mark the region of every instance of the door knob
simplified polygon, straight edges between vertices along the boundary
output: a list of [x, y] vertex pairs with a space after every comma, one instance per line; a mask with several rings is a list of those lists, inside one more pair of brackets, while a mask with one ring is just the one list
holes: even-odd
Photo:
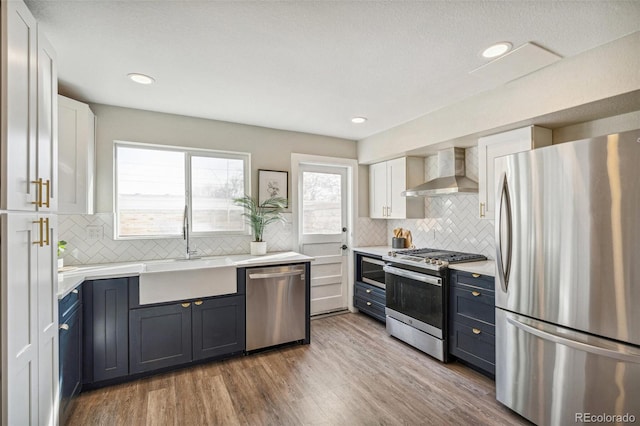
[[347, 245], [343, 244], [341, 247], [342, 250], [346, 250], [348, 248]]

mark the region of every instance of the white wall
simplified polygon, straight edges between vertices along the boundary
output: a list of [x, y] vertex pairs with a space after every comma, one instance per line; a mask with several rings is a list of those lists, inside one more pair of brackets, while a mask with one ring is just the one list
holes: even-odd
[[[640, 31], [572, 57], [564, 59], [533, 73], [494, 89], [433, 112], [404, 124], [364, 139], [358, 142], [358, 159], [360, 163], [368, 164], [432, 145], [442, 144], [459, 139], [467, 139], [471, 135], [493, 133], [533, 123], [542, 116], [547, 122], [554, 120], [549, 115], [557, 114], [565, 118], [572, 117], [571, 109], [582, 116], [582, 120], [573, 118], [570, 122], [583, 121], [586, 116], [590, 119], [610, 116], [636, 110], [639, 98], [635, 93], [640, 91], [640, 35]], [[615, 111], [621, 108], [629, 108], [622, 111]], [[630, 105], [620, 105], [628, 101]], [[538, 123], [544, 127], [545, 122]]]
[[553, 131], [553, 143], [556, 144], [615, 133], [633, 130], [640, 129], [640, 111], [636, 111], [628, 113], [596, 120], [586, 122], [555, 129]]
[[356, 141], [336, 138], [212, 120], [103, 105], [93, 104], [91, 108], [97, 117], [97, 139], [96, 144], [97, 166], [97, 213], [112, 213], [113, 203], [113, 141], [117, 140], [232, 151], [248, 152], [252, 154], [252, 192], [257, 195], [257, 169], [290, 171], [291, 152], [299, 153], [356, 159]]

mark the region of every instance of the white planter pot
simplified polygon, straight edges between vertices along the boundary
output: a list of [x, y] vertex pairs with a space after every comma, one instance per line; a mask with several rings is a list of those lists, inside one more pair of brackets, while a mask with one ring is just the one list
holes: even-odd
[[57, 261], [57, 268], [60, 269], [64, 267], [64, 259], [62, 258], [58, 258]]
[[251, 255], [265, 255], [267, 251], [267, 243], [263, 241], [264, 242], [257, 242], [253, 241], [250, 243], [251, 247], [250, 251]]

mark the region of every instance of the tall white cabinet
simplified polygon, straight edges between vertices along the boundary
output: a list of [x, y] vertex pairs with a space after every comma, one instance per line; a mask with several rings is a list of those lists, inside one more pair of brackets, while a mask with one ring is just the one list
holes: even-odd
[[402, 192], [414, 186], [424, 183], [425, 176], [424, 171], [424, 158], [418, 157], [404, 157], [369, 165], [370, 180], [369, 193], [371, 218], [390, 219], [424, 218], [424, 198], [414, 198], [401, 196]]
[[478, 145], [479, 167], [479, 217], [482, 219], [494, 219], [495, 214], [496, 186], [496, 179], [494, 165], [495, 159], [501, 156], [512, 154], [550, 145], [552, 144], [552, 130], [536, 126], [529, 126], [522, 128], [497, 134], [480, 138]]
[[1, 2], [1, 80], [3, 97], [1, 106], [0, 203], [0, 321], [2, 374], [0, 394], [1, 402], [1, 421], [2, 425], [58, 424], [58, 315], [56, 258], [57, 254], [57, 80], [55, 52], [39, 29], [33, 16], [22, 1], [9, 0]]
[[62, 96], [58, 94], [58, 133], [59, 137], [58, 144], [59, 165], [58, 176], [58, 213], [89, 214], [94, 214], [94, 190], [95, 184], [94, 180], [95, 160], [95, 116], [87, 104]]

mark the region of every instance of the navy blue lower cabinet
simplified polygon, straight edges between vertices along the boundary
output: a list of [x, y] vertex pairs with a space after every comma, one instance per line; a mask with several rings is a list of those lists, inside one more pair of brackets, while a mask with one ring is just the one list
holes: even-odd
[[193, 354], [193, 359], [198, 360], [220, 356], [243, 351], [245, 347], [245, 300], [243, 295], [211, 299], [197, 300], [192, 305]]
[[145, 372], [187, 363], [192, 360], [191, 309], [192, 302], [185, 302], [173, 304], [134, 309], [129, 312], [130, 350], [130, 374]]
[[81, 305], [79, 302], [78, 290], [74, 290], [74, 292], [66, 297], [59, 303], [60, 307], [59, 330], [59, 378], [60, 400], [60, 423], [64, 425], [70, 411], [72, 400], [81, 391], [82, 365], [82, 314]]
[[449, 343], [449, 352], [465, 363], [484, 372], [492, 378], [495, 374], [495, 293], [493, 277], [452, 270], [450, 282]]
[[83, 318], [84, 322], [83, 333], [84, 344], [83, 349], [84, 356], [83, 369], [83, 383], [91, 383], [123, 377], [129, 375], [129, 338], [128, 329], [129, 325], [128, 292], [129, 278], [117, 278], [88, 281], [83, 284]]

